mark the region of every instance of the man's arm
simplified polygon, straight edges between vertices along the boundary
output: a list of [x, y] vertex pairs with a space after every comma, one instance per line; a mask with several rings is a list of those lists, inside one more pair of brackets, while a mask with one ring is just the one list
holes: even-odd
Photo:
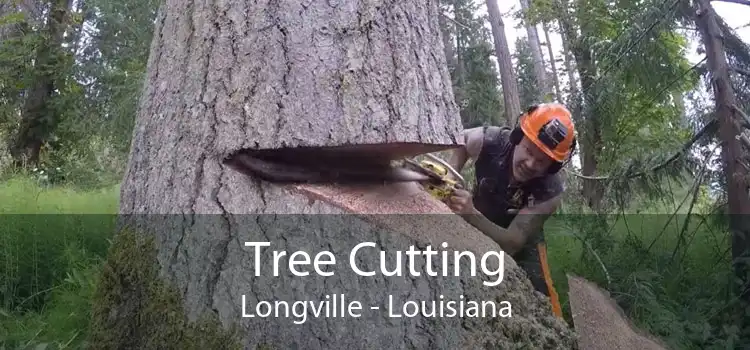
[[534, 206], [521, 209], [518, 214], [506, 229], [496, 225], [475, 209], [470, 213], [461, 215], [467, 222], [479, 230], [499, 244], [502, 249], [509, 254], [514, 254], [520, 250], [529, 238], [541, 231], [546, 220], [556, 211], [560, 204], [562, 196], [558, 196]]
[[482, 148], [484, 136], [484, 132], [483, 127], [475, 127], [477, 128], [465, 129], [462, 133], [464, 140], [464, 146], [458, 148], [453, 151], [448, 161], [448, 162], [456, 171], [460, 173], [468, 160], [471, 159], [476, 160]]
[[541, 232], [546, 221], [560, 206], [562, 199], [561, 195], [556, 196], [533, 206], [521, 209], [508, 227], [508, 238], [506, 243], [507, 247], [502, 248], [512, 254], [513, 254], [522, 248], [529, 238]]
[[558, 175], [553, 175], [538, 183], [532, 189], [531, 193], [534, 197], [537, 203], [532, 203], [531, 207], [522, 208], [508, 227], [508, 233], [511, 238], [508, 246], [511, 251], [515, 251], [520, 250], [530, 237], [540, 234], [547, 219], [557, 211], [561, 204], [565, 186], [564, 182]]

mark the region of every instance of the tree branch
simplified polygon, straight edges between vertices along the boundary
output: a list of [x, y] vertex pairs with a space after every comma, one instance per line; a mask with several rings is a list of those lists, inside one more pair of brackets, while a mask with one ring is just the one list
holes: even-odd
[[750, 71], [736, 67], [731, 67], [730, 65], [730, 69], [745, 76], [750, 77]]
[[456, 24], [461, 26], [466, 29], [471, 29], [471, 28], [464, 24], [459, 22], [445, 14], [446, 13], [441, 12], [440, 14], [445, 18]]
[[[679, 158], [679, 156], [686, 152], [696, 142], [706, 134], [713, 132], [717, 125], [717, 121], [714, 119], [709, 122], [688, 141], [684, 144], [682, 148], [665, 161], [657, 165], [652, 167], [648, 170], [630, 174], [626, 174], [625, 178], [631, 179], [643, 176], [648, 172], [654, 172], [659, 170]], [[593, 180], [609, 180], [612, 176], [588, 176], [571, 171], [567, 169], [563, 169], [568, 173], [582, 179]]]
[[743, 126], [747, 125], [746, 128], [750, 129], [750, 117], [749, 117], [736, 105], [732, 105], [732, 108], [740, 115], [743, 120]]
[[750, 0], [711, 0], [715, 2], [717, 1], [722, 2], [733, 3], [750, 6]]

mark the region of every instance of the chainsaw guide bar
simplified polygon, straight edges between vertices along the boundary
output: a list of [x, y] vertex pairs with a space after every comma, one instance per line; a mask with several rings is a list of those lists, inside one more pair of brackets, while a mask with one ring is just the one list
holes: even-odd
[[402, 167], [394, 166], [392, 161], [378, 158], [351, 154], [327, 154], [323, 152], [312, 155], [291, 157], [289, 153], [277, 153], [253, 154], [253, 152], [240, 152], [225, 160], [224, 163], [239, 172], [252, 177], [257, 177], [268, 182], [289, 184], [296, 183], [321, 184], [368, 184], [398, 182], [425, 181], [431, 178], [427, 174]]
[[371, 149], [338, 147], [301, 147], [299, 148], [288, 148], [257, 150], [241, 150], [224, 160], [224, 164], [245, 175], [258, 178], [269, 182], [289, 184], [299, 183], [316, 184], [372, 184], [398, 182], [413, 182], [428, 183], [432, 186], [440, 186], [448, 181], [446, 177], [449, 171], [460, 183], [459, 188], [463, 185], [463, 177], [444, 161], [430, 154], [425, 155], [433, 162], [418, 162], [407, 157], [400, 159], [393, 159], [394, 155], [387, 152], [376, 152]]

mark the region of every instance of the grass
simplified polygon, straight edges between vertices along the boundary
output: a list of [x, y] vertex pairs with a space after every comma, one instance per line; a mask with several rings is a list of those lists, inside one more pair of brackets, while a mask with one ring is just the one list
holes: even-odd
[[[596, 231], [591, 217], [558, 216], [547, 225], [548, 252], [554, 280], [568, 319], [566, 273], [575, 273], [608, 288], [637, 324], [679, 349], [696, 349], [731, 348], [738, 332], [725, 317], [731, 309], [729, 287], [729, 264], [726, 260], [728, 243], [725, 231], [695, 217], [683, 228], [686, 216], [652, 215], [609, 217], [612, 230], [606, 234]], [[46, 344], [48, 348], [81, 348], [86, 346], [92, 309], [90, 303], [96, 285], [99, 269], [106, 254], [114, 227], [114, 214], [117, 210], [119, 186], [87, 191], [66, 188], [46, 188], [24, 178], [14, 178], [0, 185], [0, 211], [3, 215], [0, 231], [0, 348], [32, 348]], [[582, 237], [592, 237], [591, 231], [598, 234], [589, 246], [582, 243]], [[592, 251], [597, 252], [602, 262], [590, 257]]]
[[114, 229], [114, 218], [118, 205], [118, 188], [114, 187], [93, 191], [81, 192], [66, 188], [45, 188], [26, 178], [15, 178], [0, 184], [0, 190], [0, 233], [0, 348], [31, 348], [44, 344], [53, 345], [47, 348], [81, 347], [85, 342], [91, 308], [89, 302], [95, 286], [96, 275], [109, 246], [108, 240]]

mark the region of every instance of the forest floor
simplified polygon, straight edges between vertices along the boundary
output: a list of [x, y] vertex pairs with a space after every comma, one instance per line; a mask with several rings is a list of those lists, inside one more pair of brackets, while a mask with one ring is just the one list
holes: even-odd
[[[15, 178], [0, 184], [0, 218], [6, 222], [0, 223], [0, 336], [0, 348], [32, 348], [44, 343], [50, 348], [79, 348], [85, 345], [90, 315], [90, 298], [95, 289], [97, 274], [108, 249], [119, 201], [119, 186], [85, 191], [62, 187], [43, 187], [28, 178]], [[547, 226], [546, 233], [551, 269], [566, 318], [571, 321], [567, 294], [566, 273], [573, 273], [589, 279], [610, 290], [638, 326], [662, 339], [672, 347], [682, 349], [727, 348], [737, 330], [722, 326], [717, 317], [726, 307], [721, 298], [726, 293], [727, 261], [717, 256], [725, 256], [728, 243], [720, 230], [712, 229], [700, 218], [693, 219], [683, 230], [685, 215], [653, 215], [625, 215], [612, 225], [609, 253], [596, 259], [583, 259], [582, 254], [588, 250], [575, 231], [587, 219], [568, 216], [555, 217]], [[689, 249], [673, 249], [679, 241]]]

